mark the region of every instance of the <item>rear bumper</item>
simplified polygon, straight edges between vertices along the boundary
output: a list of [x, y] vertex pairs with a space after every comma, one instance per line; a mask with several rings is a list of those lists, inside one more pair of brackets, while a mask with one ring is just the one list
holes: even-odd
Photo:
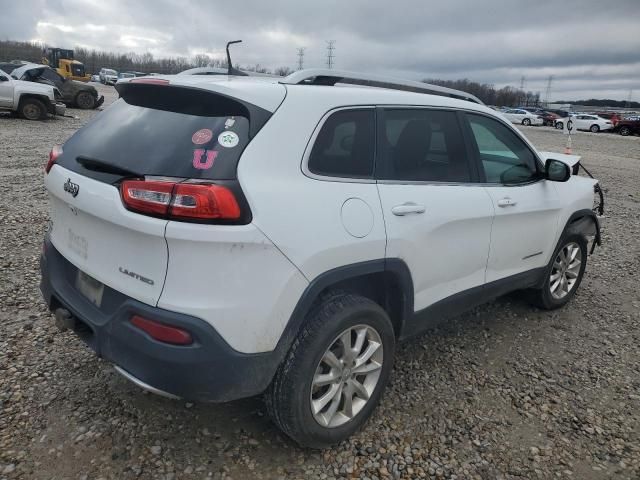
[[[47, 238], [45, 242], [41, 259], [41, 292], [51, 312], [63, 307], [72, 314], [71, 326], [76, 334], [98, 355], [120, 367], [124, 375], [135, 383], [156, 393], [200, 401], [222, 402], [259, 394], [267, 388], [277, 368], [279, 356], [272, 352], [256, 354], [243, 354], [232, 349], [210, 325], [201, 319], [150, 306], [122, 294], [105, 286], [101, 307], [97, 307], [84, 297], [74, 286], [77, 269], [60, 254]], [[130, 323], [131, 316], [136, 314], [185, 329], [192, 333], [194, 344], [187, 346], [175, 346], [156, 341]]]

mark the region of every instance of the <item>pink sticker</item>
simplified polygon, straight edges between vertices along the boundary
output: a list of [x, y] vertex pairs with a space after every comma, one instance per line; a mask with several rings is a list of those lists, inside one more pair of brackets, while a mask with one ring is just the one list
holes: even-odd
[[[193, 168], [199, 169], [206, 170], [212, 167], [217, 156], [218, 152], [214, 150], [194, 149], [193, 156]], [[205, 157], [204, 160], [203, 162], [203, 157]], [[205, 156], [206, 152], [206, 158]]]
[[192, 137], [192, 141], [194, 144], [201, 145], [206, 143], [210, 141], [213, 136], [213, 132], [209, 129], [201, 129], [194, 133]]

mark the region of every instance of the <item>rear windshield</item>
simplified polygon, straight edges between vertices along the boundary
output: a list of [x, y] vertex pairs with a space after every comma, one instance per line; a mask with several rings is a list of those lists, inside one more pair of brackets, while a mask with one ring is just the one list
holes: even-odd
[[[164, 176], [197, 179], [235, 180], [238, 161], [256, 128], [263, 125], [269, 115], [266, 111], [230, 98], [202, 90], [141, 84], [118, 87], [122, 97], [92, 120], [65, 143], [64, 152], [59, 162], [64, 167], [104, 181], [113, 181], [112, 175], [117, 173], [144, 176]], [[103, 173], [112, 174], [101, 178]]]

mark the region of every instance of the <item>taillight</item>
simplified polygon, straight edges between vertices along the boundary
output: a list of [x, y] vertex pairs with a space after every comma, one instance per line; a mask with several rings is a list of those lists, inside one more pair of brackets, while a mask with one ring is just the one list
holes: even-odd
[[241, 216], [241, 210], [234, 194], [231, 190], [224, 186], [213, 184], [181, 183], [171, 182], [136, 180], [127, 180], [121, 183], [121, 194], [124, 205], [132, 211], [179, 220], [238, 220]]
[[167, 214], [170, 201], [175, 183], [171, 182], [167, 182], [136, 180], [128, 180], [121, 183], [121, 194], [123, 202], [127, 208], [137, 212], [163, 216]]
[[190, 333], [183, 329], [148, 319], [138, 315], [134, 315], [131, 319], [132, 324], [152, 337], [152, 338], [161, 342], [176, 345], [189, 345], [193, 343], [193, 339]]
[[219, 185], [186, 184], [177, 184], [174, 193], [169, 214], [171, 218], [223, 219], [234, 220], [240, 218], [240, 208], [233, 193], [227, 188]]
[[47, 163], [45, 167], [45, 173], [49, 173], [51, 169], [56, 162], [57, 160], [63, 152], [62, 146], [58, 145], [54, 145], [52, 149], [49, 154], [49, 158]]

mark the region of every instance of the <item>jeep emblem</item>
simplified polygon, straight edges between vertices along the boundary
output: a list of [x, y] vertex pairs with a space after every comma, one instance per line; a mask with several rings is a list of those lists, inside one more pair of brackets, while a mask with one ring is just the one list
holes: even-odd
[[75, 184], [76, 183], [71, 182], [70, 178], [68, 178], [64, 185], [64, 191], [65, 191], [71, 194], [74, 198], [78, 195], [79, 191], [79, 185]]

